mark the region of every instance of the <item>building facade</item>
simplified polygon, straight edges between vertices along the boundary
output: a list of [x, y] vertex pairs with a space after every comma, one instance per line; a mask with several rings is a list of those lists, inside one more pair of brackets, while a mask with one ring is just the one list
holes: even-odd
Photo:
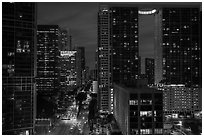
[[60, 51], [60, 93], [64, 93], [64, 92], [68, 91], [68, 81], [67, 76], [68, 78], [68, 71], [69, 73], [68, 69], [71, 63], [68, 56], [68, 51]]
[[159, 84], [163, 78], [162, 67], [162, 10], [159, 8], [157, 8], [157, 11], [153, 14], [154, 18], [154, 52], [155, 68], [155, 84]]
[[112, 72], [113, 82], [117, 84], [117, 83], [124, 84], [128, 86], [135, 86], [136, 78], [137, 80], [140, 72], [139, 49], [139, 44], [138, 34], [139, 36], [138, 27], [138, 8], [134, 7], [127, 7], [123, 6], [125, 7], [111, 7], [110, 28], [110, 36], [111, 44], [110, 42], [112, 53], [112, 68], [113, 68]]
[[80, 85], [85, 84], [85, 48], [83, 47], [76, 47], [76, 52], [77, 50], [76, 57], [76, 61], [77, 65], [76, 63], [77, 77], [77, 86], [82, 86]]
[[194, 87], [194, 88], [185, 87], [184, 85], [164, 85], [161, 89], [163, 92], [163, 105], [164, 103], [163, 109], [165, 114], [170, 114], [168, 115], [176, 114], [177, 116], [179, 115], [188, 116], [186, 115], [193, 116], [196, 112], [200, 112], [202, 109], [202, 93], [201, 88]]
[[128, 7], [109, 5], [110, 6], [105, 5], [101, 5], [99, 10], [98, 17], [98, 70], [99, 78], [98, 76], [99, 85], [100, 107], [102, 110], [111, 111], [111, 91], [112, 83], [114, 82], [119, 84], [120, 83], [124, 84], [128, 86], [135, 86], [136, 79], [137, 79], [140, 73], [139, 57], [138, 26], [138, 9], [134, 7]]
[[65, 68], [64, 69], [66, 72], [65, 82], [68, 89], [67, 88], [67, 92], [74, 89], [77, 85], [77, 73], [76, 64], [77, 66], [76, 57], [77, 51], [73, 50], [74, 51], [62, 51], [61, 54], [66, 61], [67, 64]]
[[164, 83], [168, 85], [169, 84], [183, 84], [189, 87], [194, 86], [201, 86], [201, 66], [202, 68], [201, 61], [201, 30], [201, 17], [201, 13], [199, 8], [189, 8], [184, 7], [182, 8], [162, 8], [162, 29], [163, 37], [162, 35], [163, 61], [162, 59], [163, 67], [163, 75]]
[[34, 79], [36, 75], [36, 26], [37, 22], [36, 15], [36, 3], [16, 3], [8, 2], [10, 3], [3, 2], [2, 5], [2, 134], [11, 134], [15, 135], [24, 134], [33, 134], [33, 130], [35, 125], [34, 121], [36, 116], [36, 87]]
[[93, 69], [91, 70], [90, 71], [90, 76], [91, 80], [95, 81], [99, 79], [97, 78], [98, 76], [97, 69]]
[[68, 51], [69, 49], [69, 43], [68, 39], [69, 41], [68, 31], [64, 29], [61, 29], [61, 46], [59, 47], [60, 51]]
[[110, 75], [111, 67], [111, 58], [110, 54], [111, 50], [110, 43], [110, 17], [109, 10], [108, 6], [101, 6], [98, 13], [98, 49], [97, 53], [98, 55], [98, 75], [99, 89], [99, 109], [107, 111], [109, 111], [110, 105], [109, 103], [110, 99], [110, 95], [109, 95], [111, 84], [111, 73]]
[[145, 58], [145, 73], [147, 76], [148, 80], [148, 84], [154, 84], [155, 82], [155, 64], [154, 59], [149, 58]]
[[38, 25], [37, 38], [37, 80], [36, 78], [37, 86], [37, 93], [43, 95], [48, 96], [52, 96], [57, 94], [59, 90], [59, 72], [60, 74], [59, 65], [59, 59], [60, 53], [59, 48], [61, 45], [61, 40], [60, 36], [61, 34], [60, 29], [58, 25]]
[[138, 135], [159, 134], [163, 134], [163, 112], [162, 95], [163, 97], [162, 91], [157, 90], [152, 88], [145, 87], [137, 88], [128, 88], [117, 85], [114, 85], [114, 115], [120, 127], [120, 129], [123, 133], [124, 134], [129, 135], [140, 134]]

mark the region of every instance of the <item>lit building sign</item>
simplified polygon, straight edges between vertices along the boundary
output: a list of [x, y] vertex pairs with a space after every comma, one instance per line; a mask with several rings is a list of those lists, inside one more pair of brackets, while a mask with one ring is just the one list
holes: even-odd
[[148, 15], [156, 13], [156, 9], [152, 9], [154, 10], [146, 11], [139, 10], [138, 13], [144, 15]]
[[77, 52], [75, 51], [60, 51], [60, 55], [63, 56], [68, 56], [66, 57], [75, 56], [73, 55]]
[[185, 87], [185, 85], [183, 84], [172, 84], [168, 85], [164, 85], [167, 87]]

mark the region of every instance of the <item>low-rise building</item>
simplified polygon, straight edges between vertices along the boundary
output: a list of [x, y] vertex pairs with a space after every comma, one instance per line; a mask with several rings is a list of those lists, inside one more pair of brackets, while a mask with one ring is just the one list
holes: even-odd
[[128, 88], [117, 85], [114, 85], [113, 90], [114, 88], [114, 115], [116, 119], [123, 134], [131, 135], [132, 134], [163, 134], [163, 107], [162, 98], [163, 96], [162, 91], [157, 90], [157, 89], [145, 87], [132, 88]]

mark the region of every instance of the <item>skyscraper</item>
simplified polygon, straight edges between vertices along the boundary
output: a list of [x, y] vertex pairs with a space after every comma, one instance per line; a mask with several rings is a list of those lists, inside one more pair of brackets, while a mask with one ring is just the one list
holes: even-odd
[[60, 35], [61, 33], [58, 25], [38, 25], [37, 38], [37, 92], [38, 94], [52, 96], [57, 94], [59, 87], [59, 61], [59, 48], [61, 44], [60, 41], [61, 43]]
[[77, 85], [77, 75], [76, 64], [77, 66], [76, 57], [77, 51], [73, 51], [75, 50], [71, 51], [61, 51], [61, 54], [60, 55], [64, 63], [63, 67], [61, 67], [61, 70], [64, 74], [64, 76], [60, 76], [63, 78], [62, 81], [61, 81], [64, 86], [66, 86], [67, 91], [73, 90]]
[[121, 84], [134, 87], [137, 79], [140, 73], [139, 49], [138, 34], [138, 8], [136, 7], [127, 7], [123, 6], [125, 7], [111, 7], [110, 30], [110, 38], [111, 42], [110, 43], [112, 50], [112, 69], [113, 67], [112, 74], [113, 79], [112, 77], [114, 83]]
[[110, 51], [111, 53], [110, 40], [110, 17], [109, 10], [108, 6], [101, 6], [99, 10], [98, 17], [98, 67], [98, 71], [99, 77], [98, 75], [99, 89], [99, 108], [102, 110], [109, 111], [110, 105], [109, 101], [110, 101], [109, 96], [111, 95], [109, 95], [111, 84], [111, 58]]
[[155, 72], [154, 73], [155, 69], [155, 66], [154, 59], [149, 58], [145, 58], [145, 73], [147, 76], [148, 80], [148, 84], [154, 84], [155, 78], [155, 74], [154, 76]]
[[139, 55], [138, 32], [138, 10], [136, 7], [124, 6], [117, 6], [111, 5], [107, 6], [101, 5], [99, 10], [98, 19], [98, 63], [99, 83], [100, 105], [101, 109], [110, 111], [110, 91], [113, 82], [118, 84], [122, 84], [128, 86], [135, 86], [136, 82], [140, 72], [139, 63]]
[[77, 65], [76, 63], [77, 78], [77, 86], [82, 86], [80, 85], [85, 84], [85, 48], [83, 47], [76, 47], [76, 61]]
[[69, 43], [68, 39], [69, 41], [68, 34], [67, 30], [63, 30], [62, 28], [61, 33], [61, 44], [62, 42], [60, 49], [61, 51], [65, 51], [69, 50], [69, 45], [68, 47]]
[[154, 15], [154, 22], [155, 20], [154, 25], [154, 52], [155, 68], [155, 84], [159, 84], [160, 81], [161, 83], [162, 77], [162, 11], [159, 7], [156, 12], [152, 15]]
[[35, 107], [36, 99], [36, 91], [34, 79], [36, 75], [36, 19], [36, 3], [13, 3], [11, 2], [7, 3], [3, 2], [2, 5], [2, 68], [2, 134], [33, 134], [34, 125], [35, 119], [36, 105]]
[[200, 15], [201, 13], [199, 8], [188, 8], [163, 8], [162, 13], [162, 29], [163, 37], [162, 35], [163, 45], [162, 44], [163, 52], [163, 77], [165, 84], [184, 84], [187, 86], [201, 86], [201, 39], [201, 33], [200, 29], [201, 25], [200, 26], [201, 20]]
[[65, 93], [68, 89], [67, 85], [68, 79], [67, 81], [68, 72], [68, 68], [70, 64], [70, 63], [69, 59], [65, 53], [68, 51], [60, 51], [60, 94], [61, 94]]

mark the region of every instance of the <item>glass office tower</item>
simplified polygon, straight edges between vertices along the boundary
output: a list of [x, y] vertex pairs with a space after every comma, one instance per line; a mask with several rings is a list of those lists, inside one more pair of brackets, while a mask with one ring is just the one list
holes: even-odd
[[2, 5], [2, 134], [32, 134], [34, 129], [35, 111], [35, 83], [34, 79], [36, 75], [36, 19], [36, 3], [9, 3], [3, 2]]

